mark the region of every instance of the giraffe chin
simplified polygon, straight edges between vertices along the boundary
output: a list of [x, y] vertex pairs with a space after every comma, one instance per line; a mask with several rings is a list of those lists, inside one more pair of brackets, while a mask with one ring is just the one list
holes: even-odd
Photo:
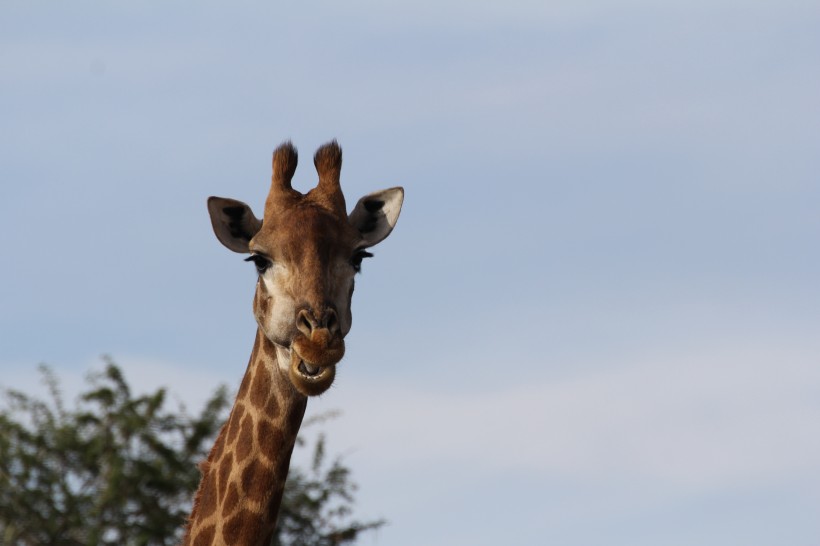
[[295, 388], [301, 393], [306, 396], [316, 396], [321, 394], [327, 390], [333, 382], [335, 377], [335, 364], [324, 366], [320, 366], [309, 363], [302, 358], [297, 351], [292, 349], [289, 370], [290, 379]]

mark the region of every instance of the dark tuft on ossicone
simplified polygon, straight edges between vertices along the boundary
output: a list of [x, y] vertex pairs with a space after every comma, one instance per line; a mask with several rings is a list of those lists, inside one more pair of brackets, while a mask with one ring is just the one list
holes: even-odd
[[285, 141], [274, 151], [273, 158], [273, 180], [284, 183], [289, 189], [291, 180], [295, 172], [298, 160], [298, 153], [291, 141]]
[[327, 177], [338, 180], [339, 175], [342, 163], [342, 150], [336, 140], [334, 140], [320, 147], [316, 152], [314, 158], [314, 163], [320, 178], [321, 179]]

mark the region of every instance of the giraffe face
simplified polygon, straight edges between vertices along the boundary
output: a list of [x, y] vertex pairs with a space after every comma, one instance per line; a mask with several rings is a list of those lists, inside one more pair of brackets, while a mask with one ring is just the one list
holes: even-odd
[[344, 354], [344, 338], [350, 330], [352, 321], [351, 304], [355, 276], [364, 258], [371, 256], [367, 249], [386, 238], [397, 221], [403, 198], [403, 189], [395, 188], [370, 194], [362, 198], [349, 216], [345, 213], [344, 200], [340, 189], [336, 192], [326, 184], [328, 166], [319, 155], [331, 147], [331, 168], [335, 159], [336, 188], [341, 161], [341, 150], [333, 143], [320, 148], [315, 160], [320, 176], [320, 186], [303, 195], [289, 188], [289, 179], [284, 191], [277, 185], [277, 171], [293, 174], [295, 167], [295, 148], [283, 144], [274, 154], [274, 182], [266, 205], [264, 221], [257, 220], [247, 205], [230, 199], [211, 197], [208, 204], [214, 230], [219, 240], [232, 250], [251, 254], [247, 259], [255, 264], [258, 275], [253, 310], [260, 329], [276, 348], [279, 367], [301, 393], [309, 396], [321, 394], [329, 388], [335, 376], [335, 367]]
[[355, 276], [366, 253], [360, 246], [360, 235], [345, 219], [341, 221], [319, 208], [307, 205], [285, 211], [277, 218], [265, 224], [249, 243], [250, 256], [259, 274], [253, 306], [257, 323], [264, 334], [277, 348], [278, 361], [298, 390], [308, 395], [321, 394], [331, 385], [335, 374], [335, 366], [344, 354], [344, 338], [350, 330], [352, 320], [351, 303]]

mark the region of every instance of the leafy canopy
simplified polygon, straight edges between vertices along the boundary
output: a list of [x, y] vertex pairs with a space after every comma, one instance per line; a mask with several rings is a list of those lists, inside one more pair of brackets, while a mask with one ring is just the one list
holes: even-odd
[[[55, 374], [46, 366], [39, 367], [49, 394], [46, 400], [14, 390], [4, 391], [5, 404], [0, 410], [0, 544], [31, 546], [46, 544], [72, 545], [177, 545], [200, 477], [197, 464], [204, 459], [227, 413], [229, 402], [225, 386], [219, 386], [198, 415], [189, 415], [183, 407], [168, 411], [166, 389], [135, 397], [116, 363], [105, 357], [105, 370], [89, 376], [87, 389], [80, 394], [74, 408], [67, 410]], [[326, 462], [324, 434], [320, 434], [314, 444], [310, 468], [291, 467], [273, 546], [328, 546], [354, 542], [361, 532], [382, 526], [384, 521], [358, 522], [352, 518], [355, 486], [340, 458]]]

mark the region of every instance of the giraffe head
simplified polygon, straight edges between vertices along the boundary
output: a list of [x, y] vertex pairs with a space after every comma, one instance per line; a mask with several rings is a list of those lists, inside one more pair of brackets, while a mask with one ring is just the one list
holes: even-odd
[[297, 163], [297, 150], [288, 141], [274, 151], [272, 182], [262, 220], [256, 218], [248, 205], [232, 199], [212, 197], [207, 202], [214, 231], [220, 242], [232, 251], [251, 254], [246, 261], [253, 262], [259, 275], [252, 309], [261, 331], [275, 346], [280, 369], [287, 374], [298, 392], [309, 396], [321, 394], [329, 388], [335, 376], [335, 366], [344, 355], [344, 338], [352, 327], [351, 300], [354, 287], [354, 276], [360, 269], [362, 260], [372, 255], [366, 250], [386, 238], [396, 224], [403, 200], [403, 189], [398, 187], [371, 193], [361, 198], [348, 216], [339, 180], [342, 161], [341, 147], [334, 141], [319, 148], [313, 159], [319, 175], [319, 184], [304, 195], [290, 187]]

